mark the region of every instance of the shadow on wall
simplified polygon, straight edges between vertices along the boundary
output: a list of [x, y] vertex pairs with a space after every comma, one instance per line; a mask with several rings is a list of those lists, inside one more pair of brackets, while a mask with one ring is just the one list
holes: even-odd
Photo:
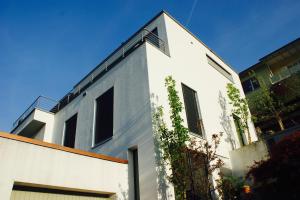
[[128, 192], [123, 189], [122, 188], [121, 184], [118, 185], [118, 186], [121, 193], [121, 197], [118, 197], [118, 198], [115, 196], [112, 197], [112, 200], [128, 200], [129, 199], [128, 196]]
[[[154, 115], [157, 111], [158, 106], [154, 103], [151, 104], [152, 114], [152, 121], [154, 140], [154, 147], [156, 166], [156, 170], [158, 177], [158, 191], [159, 199], [164, 200], [165, 200], [169, 199], [170, 195], [168, 195], [167, 191], [169, 187], [167, 181], [167, 170], [165, 165], [164, 165], [162, 149], [160, 145], [159, 131], [158, 126], [160, 122], [154, 117]], [[153, 94], [151, 94], [152, 103], [153, 102], [158, 102], [158, 97]]]
[[226, 137], [225, 141], [230, 143], [232, 148], [232, 149], [236, 149], [236, 145], [235, 141], [233, 137], [234, 131], [232, 130], [231, 121], [231, 117], [227, 115], [228, 112], [227, 107], [227, 103], [226, 99], [223, 95], [221, 91], [219, 91], [219, 97], [218, 101], [222, 110], [222, 112], [220, 118], [220, 122], [224, 130], [227, 137]]

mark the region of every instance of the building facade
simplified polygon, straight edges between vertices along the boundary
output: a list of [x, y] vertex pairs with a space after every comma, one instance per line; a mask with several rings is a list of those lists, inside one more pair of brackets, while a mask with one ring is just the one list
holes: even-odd
[[[287, 111], [281, 114], [284, 128], [289, 128], [300, 124], [300, 38], [293, 41], [274, 51], [260, 59], [258, 63], [243, 71], [239, 75], [242, 82], [243, 88], [248, 99], [254, 98], [257, 93], [258, 95], [261, 89], [261, 84], [264, 84], [275, 96], [279, 97], [282, 103], [286, 106], [294, 107], [289, 111]], [[258, 121], [254, 124], [264, 132], [276, 132], [280, 130], [279, 126], [274, 117], [271, 119]], [[251, 112], [255, 113], [256, 111], [250, 106]]]
[[[238, 74], [225, 63], [222, 59], [166, 12], [162, 11], [119, 47], [76, 85], [67, 95], [57, 102], [40, 96], [14, 124], [12, 133], [41, 140], [47, 142], [91, 152], [99, 153], [128, 160], [128, 189], [123, 197], [119, 195], [117, 199], [174, 199], [174, 192], [172, 186], [162, 186], [158, 172], [157, 159], [157, 151], [154, 139], [154, 133], [152, 119], [153, 111], [156, 106], [163, 106], [167, 123], [170, 127], [168, 96], [164, 83], [167, 76], [172, 76], [176, 83], [176, 88], [185, 108], [182, 116], [191, 134], [200, 139], [210, 140], [212, 135], [220, 132], [224, 133], [218, 152], [219, 156], [224, 160], [226, 168], [232, 169], [229, 152], [247, 143], [247, 139], [242, 133], [238, 133], [227, 96], [226, 84], [232, 83], [243, 93]], [[249, 121], [252, 140], [256, 140], [255, 131], [251, 121]]]

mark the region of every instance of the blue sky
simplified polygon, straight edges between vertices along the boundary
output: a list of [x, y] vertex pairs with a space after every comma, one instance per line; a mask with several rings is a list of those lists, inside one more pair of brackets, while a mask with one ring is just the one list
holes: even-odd
[[218, 54], [238, 72], [256, 63], [259, 58], [289, 42], [299, 37], [300, 33], [300, 0], [248, 0], [207, 1], [195, 0], [154, 0], [150, 1], [118, 0], [105, 1], [97, 0], [62, 0], [12, 1], [0, 0], [0, 72], [1, 76], [0, 83], [0, 131], [10, 131], [13, 122], [33, 101], [37, 96], [42, 95], [48, 96], [58, 100], [68, 92], [74, 85], [103, 59], [139, 28], [161, 10], [166, 10]]

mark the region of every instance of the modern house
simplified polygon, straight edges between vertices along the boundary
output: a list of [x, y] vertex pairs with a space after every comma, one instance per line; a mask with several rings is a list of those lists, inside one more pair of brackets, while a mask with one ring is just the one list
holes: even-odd
[[[54, 195], [56, 191], [81, 192], [106, 195], [95, 199], [107, 198], [126, 199], [174, 199], [174, 188], [169, 184], [162, 184], [164, 177], [159, 176], [157, 161], [158, 157], [155, 142], [152, 118], [154, 107], [163, 106], [166, 116], [165, 122], [170, 126], [168, 96], [164, 83], [167, 76], [171, 75], [176, 82], [176, 88], [185, 108], [182, 116], [192, 136], [205, 140], [210, 140], [212, 135], [220, 132], [224, 133], [218, 152], [220, 158], [224, 160], [226, 169], [232, 170], [232, 163], [229, 152], [248, 143], [247, 139], [238, 127], [239, 119], [232, 117], [231, 106], [228, 102], [226, 84], [233, 83], [243, 93], [238, 74], [231, 68], [215, 53], [177, 21], [167, 13], [162, 11], [142, 27], [80, 81], [61, 100], [56, 101], [40, 96], [20, 117], [14, 124], [12, 132], [14, 137], [12, 141], [6, 136], [9, 143], [15, 143], [21, 154], [11, 157], [20, 159], [27, 154], [17, 167], [20, 175], [7, 175], [9, 185], [4, 189], [5, 183], [1, 184], [0, 179], [0, 192], [6, 191], [7, 196], [1, 199], [8, 200], [10, 192], [17, 193], [18, 188], [26, 187], [25, 193], [36, 191], [40, 188], [47, 189], [55, 188]], [[249, 120], [252, 140], [257, 140], [254, 127]], [[18, 141], [22, 143], [26, 151], [22, 151]], [[11, 164], [6, 171], [15, 171]], [[29, 137], [25, 146], [26, 139], [18, 136]], [[63, 154], [58, 158], [52, 155]], [[10, 152], [16, 151], [10, 146]], [[36, 172], [30, 170], [32, 166]], [[38, 146], [34, 148], [36, 142]]]
[[[300, 124], [300, 38], [297, 39], [270, 53], [259, 60], [259, 62], [243, 71], [239, 74], [246, 96], [251, 99], [260, 91], [262, 83], [273, 92], [282, 99], [285, 106], [293, 105], [294, 109], [283, 114], [282, 117], [285, 128], [289, 128]], [[270, 131], [275, 132], [281, 130], [275, 119], [260, 120], [254, 124], [264, 132]], [[250, 110], [254, 113], [255, 111], [250, 105]]]

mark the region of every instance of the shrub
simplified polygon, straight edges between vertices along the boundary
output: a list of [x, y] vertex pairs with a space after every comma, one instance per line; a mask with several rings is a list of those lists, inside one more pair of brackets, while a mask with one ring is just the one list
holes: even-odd
[[257, 162], [251, 167], [247, 175], [248, 177], [252, 177], [254, 182], [254, 187], [257, 192], [265, 199], [300, 199], [300, 186], [299, 182], [300, 178], [300, 130], [291, 135], [287, 136], [279, 142], [273, 146], [270, 153], [270, 157], [268, 160]]

